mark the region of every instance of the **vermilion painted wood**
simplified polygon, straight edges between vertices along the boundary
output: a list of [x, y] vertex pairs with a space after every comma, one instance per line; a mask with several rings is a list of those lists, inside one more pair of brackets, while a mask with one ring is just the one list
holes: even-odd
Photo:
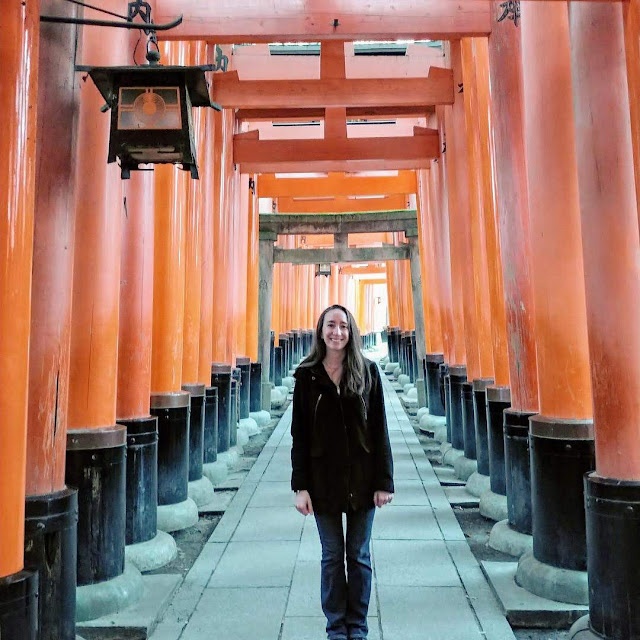
[[[637, 205], [633, 165], [632, 131], [629, 120], [629, 96], [624, 46], [624, 30], [621, 6], [583, 4], [570, 7], [570, 24], [578, 180], [581, 212], [587, 318], [593, 397], [597, 473], [604, 477], [640, 481], [640, 454], [638, 425], [640, 416], [640, 240], [637, 219]], [[593, 127], [594, 120], [602, 126]]]
[[[495, 25], [488, 43], [491, 87], [491, 99], [493, 107], [493, 137], [495, 144], [495, 173], [500, 245], [504, 277], [503, 281], [510, 374], [511, 402], [513, 408], [525, 412], [537, 412], [539, 408], [532, 280], [528, 188], [526, 169], [524, 126], [524, 103], [521, 54], [521, 30], [503, 22]], [[494, 10], [498, 12], [500, 0], [494, 0]]]
[[27, 396], [29, 353], [29, 332], [31, 308], [31, 279], [33, 240], [36, 113], [38, 78], [39, 2], [29, 1], [25, 3], [11, 3], [3, 9], [3, 36], [0, 40], [0, 86], [0, 109], [4, 115], [4, 130], [0, 140], [0, 311], [0, 359], [3, 363], [0, 373], [0, 411], [5, 426], [0, 431], [0, 536], [0, 578], [20, 571], [23, 567], [24, 542], [25, 468], [27, 432]]
[[[583, 262], [576, 160], [575, 134], [567, 5], [561, 4], [523, 3], [522, 8], [522, 52], [525, 116], [525, 137], [531, 225], [530, 230], [532, 259], [536, 346], [538, 369], [539, 411], [544, 416], [573, 419], [591, 419], [592, 403], [586, 323]], [[551, 58], [555, 62], [551, 71], [548, 62]]]
[[[477, 119], [477, 86], [474, 57], [474, 39], [465, 39], [460, 42], [464, 88], [464, 103], [468, 160], [467, 164], [469, 192], [469, 228], [472, 252], [470, 258], [472, 269], [472, 281], [474, 289], [475, 319], [471, 324], [465, 320], [466, 332], [477, 345], [475, 349], [478, 355], [477, 368], [469, 366], [468, 379], [485, 378], [493, 378], [494, 374], [491, 327], [490, 297], [485, 237], [483, 221], [484, 199], [485, 195], [482, 188], [482, 169], [480, 153], [479, 129]], [[468, 330], [473, 327], [471, 334]]]
[[314, 41], [330, 39], [347, 40], [380, 39], [439, 39], [488, 34], [491, 28], [489, 3], [484, 1], [454, 2], [447, 0], [401, 0], [392, 4], [379, 0], [368, 3], [366, 13], [362, 11], [362, 5], [354, 0], [340, 0], [328, 6], [323, 0], [308, 0], [302, 4], [295, 0], [279, 0], [276, 13], [273, 5], [244, 1], [223, 0], [214, 5], [193, 0], [159, 0], [155, 3], [154, 22], [167, 22], [179, 15], [186, 17], [181, 26], [166, 33], [172, 39], [202, 39], [220, 43]]
[[278, 197], [278, 213], [330, 213], [363, 212], [398, 210], [407, 208], [406, 197], [402, 194], [378, 198], [348, 198], [343, 196], [327, 199], [314, 199], [283, 197]]
[[[257, 361], [258, 355], [258, 307], [259, 261], [259, 215], [258, 198], [256, 185], [258, 176], [252, 175], [253, 188], [249, 194], [248, 205], [247, 270], [247, 312], [246, 316], [247, 330], [247, 336], [246, 353], [253, 361]], [[274, 293], [275, 291], [276, 279], [274, 273]], [[272, 305], [276, 302], [274, 297]]]
[[[627, 77], [629, 92], [632, 140], [634, 160], [634, 176], [637, 193], [640, 193], [640, 36], [640, 0], [630, 0], [622, 4], [625, 35], [625, 42]], [[640, 206], [638, 211], [640, 219]]]

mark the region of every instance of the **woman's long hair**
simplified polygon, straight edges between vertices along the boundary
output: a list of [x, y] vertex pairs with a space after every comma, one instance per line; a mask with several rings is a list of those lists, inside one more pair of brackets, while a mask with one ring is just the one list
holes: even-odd
[[335, 304], [329, 307], [320, 314], [314, 336], [310, 354], [300, 363], [299, 367], [312, 367], [323, 362], [327, 352], [326, 345], [322, 337], [322, 333], [325, 316], [329, 312], [336, 309], [343, 311], [346, 315], [349, 333], [349, 339], [345, 348], [345, 356], [343, 366], [342, 386], [350, 393], [356, 395], [361, 395], [370, 387], [371, 379], [370, 372], [365, 363], [362, 353], [362, 343], [359, 330], [352, 314], [344, 306]]

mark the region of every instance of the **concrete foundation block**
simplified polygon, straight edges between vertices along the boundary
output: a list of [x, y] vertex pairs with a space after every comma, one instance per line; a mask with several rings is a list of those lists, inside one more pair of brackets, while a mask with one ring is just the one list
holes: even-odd
[[270, 423], [271, 417], [269, 411], [262, 410], [257, 412], [251, 412], [250, 416], [256, 423], [259, 429], [266, 427]]
[[429, 415], [429, 409], [423, 406], [418, 409], [417, 416], [418, 420], [419, 420], [425, 415]]
[[588, 605], [589, 597], [587, 572], [564, 569], [543, 563], [535, 558], [531, 550], [520, 557], [516, 574], [516, 583], [525, 589], [541, 597], [560, 602], [583, 605]]
[[584, 616], [574, 623], [569, 632], [568, 639], [571, 640], [602, 640], [600, 636], [593, 632], [590, 627], [589, 616]]
[[238, 454], [241, 455], [244, 453], [244, 447], [248, 444], [249, 440], [249, 435], [245, 425], [241, 425], [239, 424], [237, 428], [237, 446]]
[[185, 501], [171, 505], [158, 505], [158, 520], [157, 529], [168, 533], [183, 530], [192, 527], [197, 523], [199, 518], [197, 505], [191, 498], [187, 498]]
[[511, 527], [506, 519], [496, 523], [492, 529], [490, 535], [488, 545], [493, 549], [512, 556], [518, 558], [527, 553], [531, 552], [533, 547], [533, 537], [517, 531]]
[[486, 518], [495, 522], [507, 520], [508, 516], [507, 498], [503, 495], [495, 493], [490, 490], [480, 496], [480, 502], [479, 507], [481, 515]]
[[204, 475], [198, 480], [189, 482], [188, 487], [188, 496], [194, 501], [198, 507], [209, 502], [213, 499], [214, 490], [213, 485], [209, 479], [209, 478]]
[[393, 371], [393, 378], [397, 380], [400, 375], [404, 375], [399, 365], [397, 365], [395, 369]]
[[219, 460], [211, 463], [205, 463], [203, 466], [203, 475], [206, 476], [214, 487], [225, 481], [228, 476], [228, 468], [225, 462]]
[[177, 546], [173, 537], [167, 533], [159, 530], [152, 540], [125, 546], [125, 556], [126, 560], [138, 568], [141, 572], [157, 570], [173, 561], [177, 554]]
[[467, 491], [478, 498], [490, 490], [490, 477], [479, 473], [476, 471], [469, 476], [466, 486]]
[[143, 593], [138, 602], [129, 606], [117, 613], [105, 616], [95, 620], [78, 624], [78, 629], [86, 640], [101, 640], [148, 639], [152, 636], [160, 620], [165, 613], [172, 599], [182, 580], [180, 575], [172, 574], [142, 576]]
[[[440, 448], [440, 451], [443, 456], [443, 465], [444, 463], [444, 457], [449, 451], [453, 449], [452, 444], [446, 441], [442, 441]], [[463, 456], [464, 452], [462, 452]]]
[[401, 373], [399, 373], [397, 377], [397, 381], [400, 386], [402, 387], [406, 394], [406, 389], [407, 385], [412, 385], [408, 388], [412, 388], [413, 386], [408, 375]]
[[239, 452], [235, 446], [230, 448], [225, 452], [218, 454], [218, 461], [224, 462], [229, 470], [233, 469], [237, 466], [239, 458]]
[[477, 471], [477, 460], [473, 459], [469, 459], [463, 456], [457, 458], [454, 462], [453, 466], [457, 476], [462, 480], [467, 481], [471, 475]]
[[295, 380], [292, 376], [282, 377], [282, 385], [287, 387], [290, 390], [292, 390], [295, 384]]
[[76, 587], [76, 622], [83, 622], [97, 619], [107, 615], [114, 614], [139, 601], [143, 594], [144, 587], [141, 574], [138, 568], [131, 563], [125, 562], [124, 572], [115, 578], [95, 584]]
[[385, 364], [384, 369], [385, 374], [390, 375], [394, 373], [395, 369], [399, 367], [398, 363], [394, 362], [389, 362]]
[[405, 395], [406, 395], [408, 399], [415, 399], [417, 402], [418, 396], [418, 391], [416, 387], [412, 384], [410, 384], [405, 386]]
[[239, 425], [245, 429], [249, 437], [254, 436], [260, 433], [260, 429], [257, 422], [252, 416], [248, 418], [240, 419]]
[[284, 405], [286, 401], [286, 396], [277, 388], [271, 389], [271, 409], [279, 409]]
[[445, 465], [454, 466], [456, 460], [464, 456], [464, 451], [462, 450], [455, 449], [451, 447], [446, 450], [446, 453], [443, 452], [443, 464]]
[[389, 360], [388, 356], [385, 356], [381, 358], [379, 362], [380, 366], [384, 369], [384, 367], [388, 364]]
[[433, 429], [434, 433], [434, 440], [441, 443], [445, 443], [447, 438], [447, 430], [446, 425], [442, 425], [437, 427]]

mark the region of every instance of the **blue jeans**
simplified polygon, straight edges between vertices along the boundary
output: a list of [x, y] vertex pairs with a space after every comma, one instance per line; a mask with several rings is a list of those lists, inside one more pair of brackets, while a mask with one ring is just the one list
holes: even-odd
[[327, 620], [326, 632], [329, 640], [359, 640], [366, 639], [368, 634], [367, 617], [371, 591], [372, 577], [370, 550], [370, 541], [375, 507], [347, 512], [346, 547], [346, 563], [347, 573], [345, 577], [345, 539], [341, 514], [315, 514], [322, 547], [321, 576], [321, 598], [322, 608]]

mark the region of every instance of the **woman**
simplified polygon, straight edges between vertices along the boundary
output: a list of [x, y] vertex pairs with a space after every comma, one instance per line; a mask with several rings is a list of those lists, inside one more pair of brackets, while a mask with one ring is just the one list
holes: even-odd
[[[321, 578], [321, 602], [327, 621], [326, 632], [329, 640], [363, 640], [368, 637], [367, 616], [370, 597], [372, 574], [369, 546], [375, 508], [391, 502], [393, 495], [393, 465], [385, 416], [382, 386], [377, 366], [362, 356], [360, 335], [352, 314], [341, 305], [332, 305], [320, 315], [311, 354], [298, 366], [293, 401], [292, 436], [292, 489], [296, 492], [295, 507], [303, 515], [315, 514], [322, 547]], [[347, 574], [345, 578], [345, 542], [342, 525], [342, 513], [346, 513], [346, 554]]]

